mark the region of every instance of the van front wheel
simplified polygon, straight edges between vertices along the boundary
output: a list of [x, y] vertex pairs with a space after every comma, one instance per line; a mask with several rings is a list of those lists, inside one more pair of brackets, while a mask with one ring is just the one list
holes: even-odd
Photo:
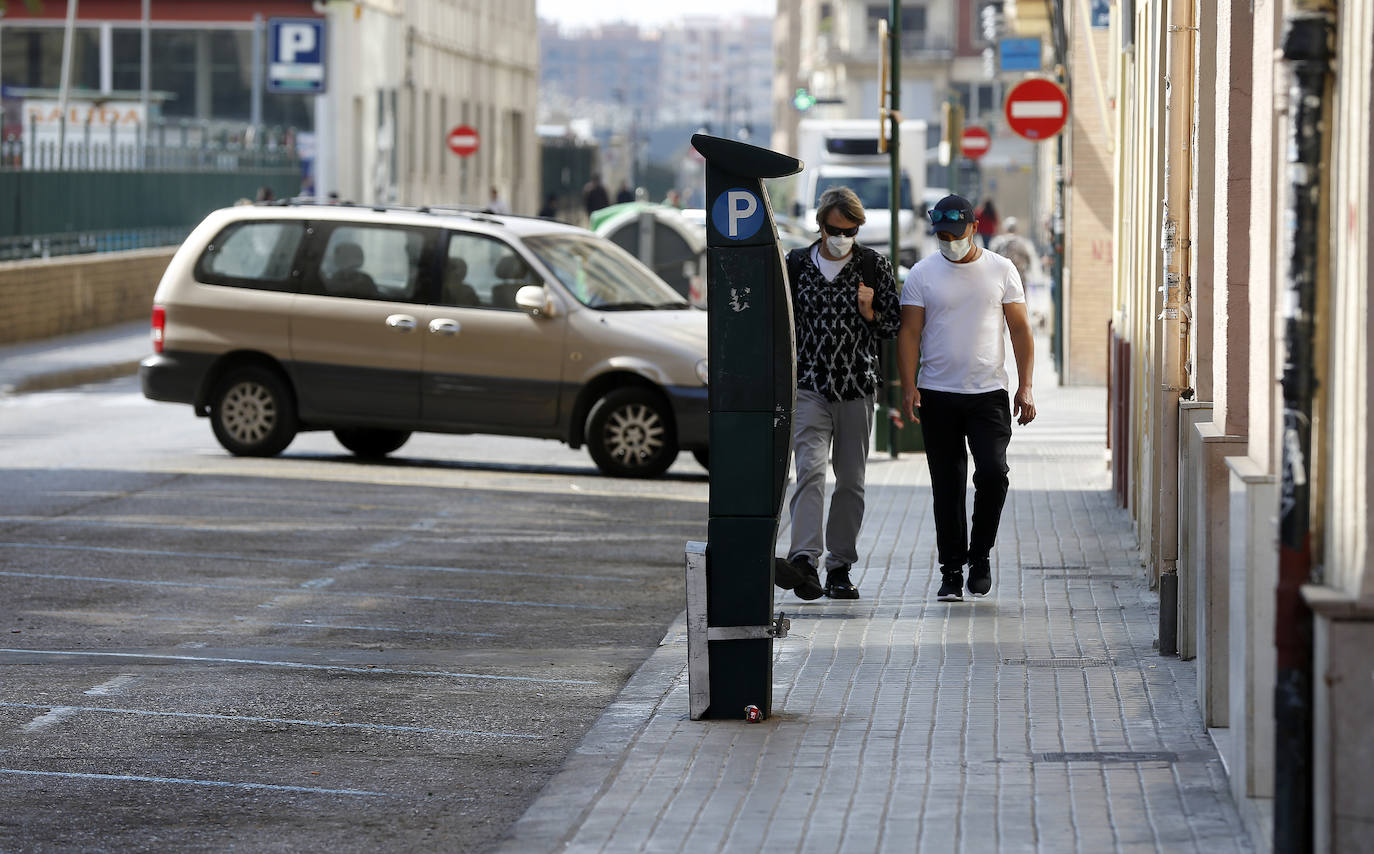
[[276, 456], [289, 445], [298, 431], [294, 397], [285, 381], [272, 371], [255, 365], [230, 370], [218, 384], [212, 396], [210, 418], [213, 431], [220, 444], [231, 453], [238, 456]]
[[672, 464], [678, 453], [677, 437], [670, 408], [661, 395], [644, 388], [628, 387], [614, 390], [597, 402], [589, 414], [586, 432], [589, 453], [604, 474], [619, 477], [647, 478], [659, 476]]

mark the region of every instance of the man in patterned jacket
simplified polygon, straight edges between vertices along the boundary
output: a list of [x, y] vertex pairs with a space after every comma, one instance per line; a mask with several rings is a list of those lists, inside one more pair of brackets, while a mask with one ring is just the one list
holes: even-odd
[[[809, 247], [789, 252], [787, 264], [793, 303], [797, 353], [797, 396], [794, 423], [794, 447], [797, 481], [790, 505], [792, 532], [788, 560], [775, 562], [775, 583], [807, 600], [826, 595], [838, 599], [859, 599], [859, 593], [848, 573], [858, 558], [856, 542], [863, 518], [865, 469], [873, 423], [875, 398], [882, 381], [879, 363], [879, 340], [895, 338], [900, 324], [899, 298], [891, 265], [880, 253], [854, 243], [866, 215], [858, 197], [845, 186], [827, 190], [821, 197], [816, 217], [822, 236]], [[832, 459], [836, 483], [827, 522], [824, 512], [826, 469]], [[826, 586], [820, 584], [818, 569], [828, 546]]]

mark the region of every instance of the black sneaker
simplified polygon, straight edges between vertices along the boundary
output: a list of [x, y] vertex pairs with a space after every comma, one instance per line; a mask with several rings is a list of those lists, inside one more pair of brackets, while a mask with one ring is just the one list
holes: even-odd
[[950, 602], [955, 601], [962, 601], [962, 594], [964, 579], [962, 567], [941, 567], [942, 582], [937, 595], [938, 601]]
[[809, 601], [820, 598], [825, 592], [821, 585], [817, 569], [811, 558], [804, 555], [800, 555], [793, 560], [786, 562], [792, 570], [793, 583], [791, 588], [799, 598]]
[[849, 577], [849, 571], [850, 567], [846, 565], [828, 570], [824, 593], [829, 597], [835, 599], [856, 600], [860, 598], [858, 590], [852, 583]]
[[983, 597], [989, 592], [991, 585], [991, 574], [989, 558], [983, 557], [970, 560], [967, 583], [967, 589], [971, 595]]

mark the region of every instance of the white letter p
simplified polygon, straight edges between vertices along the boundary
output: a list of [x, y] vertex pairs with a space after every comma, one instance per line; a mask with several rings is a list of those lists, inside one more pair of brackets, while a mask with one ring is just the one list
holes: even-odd
[[758, 204], [753, 194], [746, 191], [729, 191], [727, 195], [727, 202], [729, 214], [729, 237], [734, 238], [738, 237], [738, 224], [741, 219], [748, 219], [758, 210]]
[[280, 31], [280, 60], [285, 63], [296, 62], [298, 54], [308, 54], [314, 51], [316, 46], [316, 30], [313, 26], [284, 24]]

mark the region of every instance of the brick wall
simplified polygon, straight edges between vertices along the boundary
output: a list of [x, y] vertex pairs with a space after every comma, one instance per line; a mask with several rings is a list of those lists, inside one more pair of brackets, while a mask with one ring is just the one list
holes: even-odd
[[149, 317], [156, 286], [176, 249], [139, 250], [0, 263], [0, 345], [55, 336]]
[[1109, 151], [1107, 133], [1094, 95], [1093, 68], [1087, 50], [1085, 34], [1090, 34], [1098, 53], [1097, 67], [1104, 76], [1113, 61], [1109, 48], [1111, 31], [1105, 28], [1091, 28], [1076, 18], [1070, 38], [1070, 79], [1072, 99], [1068, 137], [1069, 148], [1066, 231], [1066, 265], [1064, 291], [1065, 328], [1064, 383], [1074, 385], [1102, 385], [1106, 383], [1107, 347], [1107, 324], [1112, 312], [1113, 251], [1114, 155]]

